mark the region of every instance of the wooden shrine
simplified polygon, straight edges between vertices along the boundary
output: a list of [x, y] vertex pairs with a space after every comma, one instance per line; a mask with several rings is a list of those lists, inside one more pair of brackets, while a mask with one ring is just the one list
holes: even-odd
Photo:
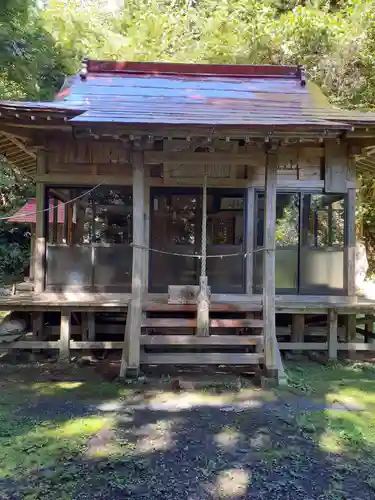
[[[362, 171], [375, 169], [375, 114], [344, 111], [331, 107], [319, 90], [306, 80], [302, 66], [236, 66], [114, 62], [85, 60], [81, 71], [67, 81], [53, 102], [0, 102], [0, 154], [36, 183], [35, 240], [33, 255], [33, 292], [0, 298], [1, 310], [29, 310], [33, 318], [33, 336], [11, 345], [18, 349], [58, 349], [62, 359], [69, 359], [71, 349], [84, 350], [117, 349], [122, 351], [122, 376], [138, 372], [142, 364], [182, 364], [260, 366], [271, 378], [283, 378], [280, 350], [324, 350], [334, 359], [339, 351], [372, 350], [371, 343], [356, 343], [356, 313], [374, 314], [375, 302], [357, 295], [355, 283], [355, 261], [356, 243], [355, 214], [357, 175]], [[44, 321], [49, 313], [57, 313], [59, 325]]]

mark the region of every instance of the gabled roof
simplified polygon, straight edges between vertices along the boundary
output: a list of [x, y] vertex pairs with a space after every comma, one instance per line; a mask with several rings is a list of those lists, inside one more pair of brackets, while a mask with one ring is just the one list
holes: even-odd
[[322, 136], [328, 134], [335, 136], [355, 128], [375, 127], [375, 114], [341, 110], [333, 107], [316, 85], [306, 81], [303, 68], [299, 66], [186, 64], [101, 61], [86, 60], [80, 73], [67, 79], [54, 101], [48, 102], [0, 101], [0, 141], [4, 140], [1, 135], [2, 123], [23, 124], [48, 128], [48, 121], [61, 123], [68, 128], [121, 125], [125, 127], [156, 131], [161, 127], [177, 130], [181, 127], [196, 127], [217, 133], [234, 130], [244, 136], [255, 134], [286, 134]]
[[133, 125], [191, 125], [289, 128], [298, 127], [313, 129], [350, 129], [353, 124], [375, 123], [375, 114], [348, 112], [333, 108], [315, 85], [306, 82], [303, 69], [297, 66], [211, 65], [203, 64], [147, 63], [100, 61], [87, 61], [87, 74], [80, 73], [68, 79], [54, 101], [49, 103], [17, 102], [0, 102], [0, 108], [28, 112], [65, 112], [69, 114], [69, 120], [73, 125], [110, 123]]
[[135, 125], [191, 125], [261, 127], [306, 127], [310, 129], [349, 129], [354, 125], [375, 124], [375, 113], [350, 112], [334, 108], [315, 85], [306, 81], [303, 68], [299, 66], [245, 65], [225, 65], [96, 61], [87, 60], [84, 64], [84, 70], [67, 80], [53, 102], [0, 101], [0, 111], [24, 113], [48, 113], [63, 114], [73, 125], [109, 123]]

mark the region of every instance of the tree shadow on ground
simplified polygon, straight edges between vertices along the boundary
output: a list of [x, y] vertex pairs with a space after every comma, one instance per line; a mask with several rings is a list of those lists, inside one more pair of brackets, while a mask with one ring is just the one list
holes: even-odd
[[[211, 393], [203, 390], [175, 393], [160, 389], [160, 385], [122, 387], [114, 385], [114, 391], [103, 392], [100, 381], [94, 384], [99, 397], [80, 399], [80, 387], [60, 388], [58, 394], [38, 394], [36, 404], [29, 405], [32, 396], [25, 391], [25, 402], [14, 416], [33, 420], [33, 424], [12, 437], [15, 443], [26, 438], [32, 453], [44, 448], [48, 452], [55, 445], [67, 440], [67, 452], [60, 457], [52, 455], [52, 463], [35, 469], [33, 475], [19, 469], [1, 488], [7, 491], [7, 498], [52, 498], [52, 495], [76, 500], [93, 499], [174, 499], [189, 500], [222, 499], [232, 500], [249, 499], [310, 499], [331, 500], [372, 498], [374, 494], [371, 472], [374, 464], [374, 444], [363, 428], [367, 415], [334, 404], [329, 395], [340, 382], [337, 378], [326, 382], [326, 389], [311, 395], [272, 394], [249, 389]], [[48, 428], [48, 422], [59, 423], [50, 434], [36, 441], [29, 429]], [[74, 422], [100, 418], [82, 437], [82, 427], [65, 432]], [[367, 391], [368, 398], [375, 397], [374, 384]], [[357, 390], [358, 377], [352, 380], [352, 390]], [[321, 380], [325, 379], [327, 373], [321, 372]], [[86, 388], [86, 394], [96, 392]], [[72, 406], [74, 415], [68, 412]]]

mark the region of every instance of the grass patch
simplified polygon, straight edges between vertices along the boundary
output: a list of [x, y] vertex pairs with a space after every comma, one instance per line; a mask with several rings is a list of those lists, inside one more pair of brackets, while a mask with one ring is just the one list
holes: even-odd
[[[26, 500], [52, 499], [57, 497], [63, 500], [72, 499], [77, 488], [83, 488], [87, 481], [95, 482], [96, 468], [92, 469], [88, 452], [91, 439], [100, 439], [100, 433], [110, 431], [114, 425], [113, 416], [104, 414], [92, 415], [81, 414], [75, 415], [69, 413], [69, 406], [87, 407], [126, 396], [130, 393], [130, 389], [95, 377], [93, 371], [88, 372], [78, 380], [64, 380], [63, 374], [60, 381], [36, 380], [46, 376], [43, 370], [33, 367], [18, 367], [5, 367], [0, 386], [1, 397], [0, 416], [0, 499], [9, 498], [16, 492], [19, 498]], [[106, 454], [102, 453], [102, 459], [106, 461]], [[63, 409], [59, 411], [59, 405], [63, 405]], [[56, 405], [56, 412], [52, 409]]]
[[303, 412], [298, 419], [299, 426], [303, 433], [308, 434], [318, 445], [322, 451], [334, 454], [344, 454], [357, 460], [375, 463], [374, 449], [375, 445], [375, 367], [368, 363], [334, 363], [323, 366], [315, 363], [305, 363], [301, 365], [291, 364], [287, 366], [288, 374], [293, 388], [297, 389], [315, 403], [323, 403], [323, 409]]

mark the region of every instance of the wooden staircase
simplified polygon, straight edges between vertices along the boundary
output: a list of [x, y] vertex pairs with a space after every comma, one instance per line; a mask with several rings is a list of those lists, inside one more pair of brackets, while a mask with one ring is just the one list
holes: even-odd
[[[145, 307], [143, 311], [140, 360], [141, 364], [154, 365], [215, 365], [260, 366], [263, 362], [263, 319], [250, 317], [248, 313], [230, 312], [227, 304], [210, 304], [210, 336], [199, 336], [194, 333], [197, 326], [196, 311], [196, 305], [182, 304], [170, 304], [166, 303], [163, 305]], [[259, 307], [255, 307], [250, 314], [259, 313]]]

